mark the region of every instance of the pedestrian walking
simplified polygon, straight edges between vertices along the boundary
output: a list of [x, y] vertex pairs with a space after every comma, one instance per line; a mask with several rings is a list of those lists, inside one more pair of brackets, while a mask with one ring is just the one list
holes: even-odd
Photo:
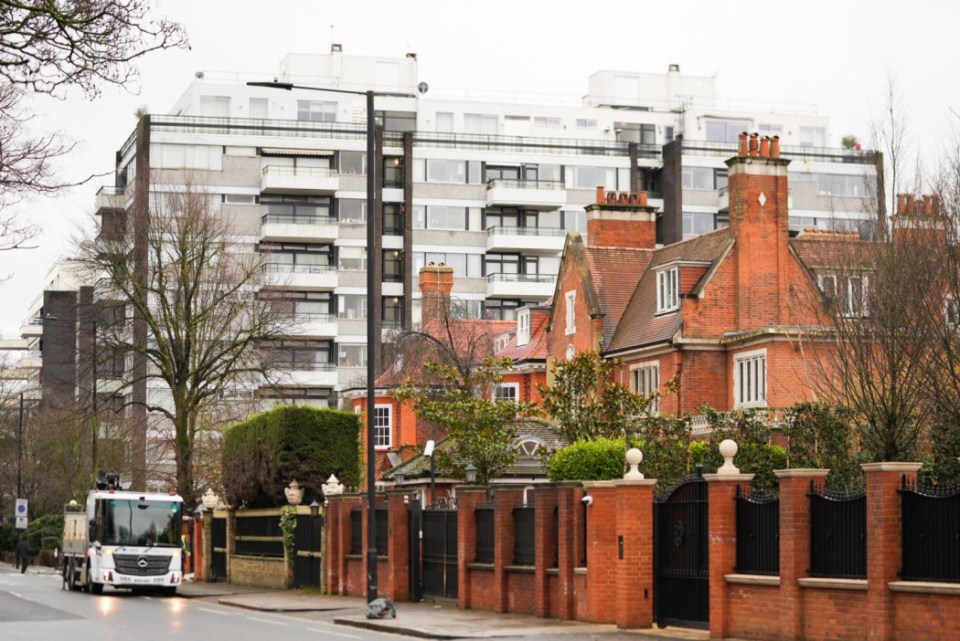
[[17, 547], [17, 555], [19, 558], [21, 574], [25, 573], [28, 564], [30, 551], [29, 543], [28, 539], [24, 535], [21, 539]]
[[18, 542], [18, 537], [11, 537], [11, 549], [13, 561], [13, 565], [15, 569], [19, 569], [19, 565]]

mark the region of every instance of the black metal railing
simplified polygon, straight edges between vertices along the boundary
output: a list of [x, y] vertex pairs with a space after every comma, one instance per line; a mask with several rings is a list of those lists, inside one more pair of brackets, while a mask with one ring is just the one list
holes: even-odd
[[350, 549], [349, 554], [354, 555], [361, 555], [363, 552], [363, 519], [362, 508], [359, 506], [355, 506], [351, 509], [350, 516]]
[[235, 550], [238, 555], [247, 555], [273, 557], [284, 557], [284, 552], [279, 514], [259, 516], [248, 516], [238, 512], [236, 518]]
[[284, 213], [268, 213], [261, 216], [261, 220], [262, 224], [281, 224], [304, 225], [336, 225], [338, 221], [335, 217], [322, 215], [310, 214], [306, 215], [302, 214]]
[[736, 500], [737, 555], [736, 560], [736, 572], [746, 574], [779, 575], [779, 494], [754, 490], [741, 491], [738, 485]]
[[867, 540], [866, 535], [866, 497], [864, 491], [846, 492], [827, 491], [822, 484], [811, 482], [810, 493], [810, 575], [814, 577], [828, 577], [861, 579], [866, 577]]
[[555, 180], [544, 180], [504, 179], [492, 178], [487, 181], [487, 189], [500, 188], [524, 189], [541, 190], [562, 190], [564, 187], [564, 182]]
[[384, 505], [375, 507], [376, 517], [376, 547], [378, 556], [388, 556], [388, 541], [389, 523], [388, 519], [389, 515], [387, 506]]
[[535, 543], [535, 506], [529, 502], [518, 506], [513, 509], [514, 523], [514, 565], [534, 565], [536, 548]]
[[488, 283], [497, 282], [514, 282], [537, 283], [555, 283], [557, 275], [516, 274], [506, 273], [493, 273], [487, 275], [486, 279]]
[[904, 476], [900, 490], [902, 515], [902, 562], [901, 579], [908, 580], [950, 582], [960, 582], [960, 483], [933, 486], [909, 482]]
[[479, 563], [494, 563], [495, 526], [494, 525], [494, 508], [492, 504], [481, 504], [476, 507], [475, 513], [476, 525], [476, 536], [475, 561]]
[[562, 228], [542, 227], [525, 227], [501, 225], [487, 227], [486, 232], [488, 236], [499, 235], [509, 235], [553, 237], [565, 237], [568, 231]]
[[213, 550], [211, 568], [211, 579], [214, 581], [227, 578], [227, 519], [224, 517], [219, 517], [215, 515], [212, 520], [212, 546]]

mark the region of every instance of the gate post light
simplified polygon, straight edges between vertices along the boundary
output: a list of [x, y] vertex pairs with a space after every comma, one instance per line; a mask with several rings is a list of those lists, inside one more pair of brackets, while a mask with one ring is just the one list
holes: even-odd
[[467, 484], [475, 484], [477, 480], [477, 468], [471, 463], [466, 466], [465, 471], [465, 480]]
[[320, 505], [315, 498], [309, 506], [310, 512], [311, 517], [318, 517], [320, 512]]

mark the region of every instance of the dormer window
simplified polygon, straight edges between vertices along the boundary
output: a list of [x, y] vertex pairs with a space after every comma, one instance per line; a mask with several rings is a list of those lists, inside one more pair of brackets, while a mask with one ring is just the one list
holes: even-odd
[[663, 313], [673, 311], [679, 308], [679, 268], [675, 267], [657, 272], [657, 313]]
[[523, 346], [529, 343], [530, 339], [530, 313], [527, 309], [518, 311], [517, 320], [517, 346]]

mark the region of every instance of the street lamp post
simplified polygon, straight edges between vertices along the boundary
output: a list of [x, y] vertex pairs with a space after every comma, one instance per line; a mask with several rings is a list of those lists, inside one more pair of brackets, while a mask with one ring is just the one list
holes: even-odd
[[20, 391], [19, 398], [19, 417], [17, 438], [18, 450], [17, 483], [17, 498], [23, 498], [22, 469], [23, 447], [24, 408], [24, 393]]
[[262, 87], [290, 91], [294, 89], [358, 95], [365, 96], [367, 116], [367, 194], [366, 202], [367, 218], [367, 370], [366, 411], [367, 505], [367, 593], [368, 602], [377, 598], [378, 583], [377, 579], [376, 518], [375, 452], [374, 435], [375, 430], [374, 411], [376, 365], [376, 348], [379, 343], [376, 334], [374, 311], [378, 302], [374, 297], [378, 251], [375, 216], [376, 169], [375, 156], [375, 125], [374, 96], [415, 97], [411, 94], [376, 92], [371, 90], [361, 91], [305, 86], [273, 81], [275, 82], [246, 82], [247, 86]]

